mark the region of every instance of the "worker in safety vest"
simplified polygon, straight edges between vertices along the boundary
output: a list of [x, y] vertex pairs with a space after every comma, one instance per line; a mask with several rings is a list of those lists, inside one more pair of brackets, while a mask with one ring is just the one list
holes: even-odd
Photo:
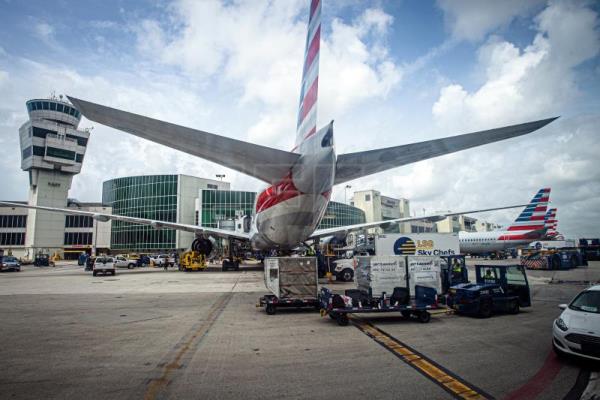
[[492, 273], [492, 271], [491, 269], [487, 269], [485, 274], [484, 276], [484, 280], [489, 281], [487, 280], [495, 281], [495, 279]]
[[462, 276], [462, 267], [460, 263], [457, 259], [454, 259], [452, 269], [452, 278], [453, 282], [461, 280]]

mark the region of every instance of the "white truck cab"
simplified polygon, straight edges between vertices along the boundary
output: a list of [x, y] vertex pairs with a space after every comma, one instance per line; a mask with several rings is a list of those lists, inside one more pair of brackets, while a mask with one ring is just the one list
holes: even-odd
[[115, 263], [115, 267], [118, 268], [126, 268], [131, 269], [135, 268], [136, 264], [136, 260], [130, 259], [122, 255], [118, 255], [114, 257]]
[[108, 256], [100, 256], [95, 259], [93, 267], [93, 276], [95, 276], [99, 273], [107, 274], [109, 273], [114, 276], [116, 274], [115, 267], [115, 258]]

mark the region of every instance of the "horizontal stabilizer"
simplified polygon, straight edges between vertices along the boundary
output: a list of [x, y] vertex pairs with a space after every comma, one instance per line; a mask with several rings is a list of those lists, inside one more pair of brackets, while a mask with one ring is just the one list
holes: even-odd
[[81, 112], [88, 119], [137, 136], [208, 160], [259, 179], [268, 183], [273, 183], [278, 181], [287, 174], [290, 168], [299, 158], [298, 154], [271, 148], [185, 127], [108, 107], [71, 97], [69, 99]]
[[336, 169], [335, 184], [338, 184], [396, 167], [478, 146], [527, 134], [539, 129], [553, 121], [558, 117], [499, 128], [445, 138], [386, 148], [354, 153], [342, 154], [338, 156]]

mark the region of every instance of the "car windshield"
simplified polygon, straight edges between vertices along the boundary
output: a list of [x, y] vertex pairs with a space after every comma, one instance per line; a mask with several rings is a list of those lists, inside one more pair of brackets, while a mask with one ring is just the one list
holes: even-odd
[[584, 291], [577, 296], [568, 307], [573, 310], [580, 311], [595, 313], [600, 313], [600, 291]]
[[4, 257], [4, 261], [9, 262], [15, 262], [18, 260], [14, 257]]

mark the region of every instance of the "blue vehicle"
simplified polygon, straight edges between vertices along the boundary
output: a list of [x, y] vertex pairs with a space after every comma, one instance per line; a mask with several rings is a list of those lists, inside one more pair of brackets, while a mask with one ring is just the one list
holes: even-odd
[[452, 286], [449, 293], [449, 304], [457, 313], [475, 315], [486, 318], [496, 313], [510, 313], [515, 314], [519, 312], [521, 307], [531, 307], [530, 289], [524, 267], [520, 265], [476, 265], [476, 283], [465, 283]]

